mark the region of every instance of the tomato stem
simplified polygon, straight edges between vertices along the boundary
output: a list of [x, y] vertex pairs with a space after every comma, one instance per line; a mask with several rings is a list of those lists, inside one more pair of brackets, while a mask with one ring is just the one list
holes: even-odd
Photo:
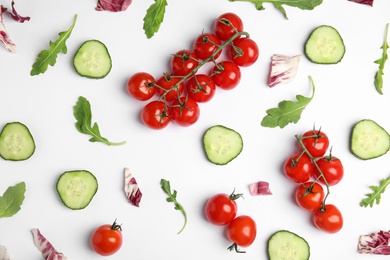
[[237, 244], [235, 243], [232, 244], [232, 245], [228, 247], [228, 250], [232, 251], [234, 250], [238, 253], [246, 253], [246, 251], [243, 251], [239, 249]]
[[118, 219], [115, 219], [115, 220], [111, 226], [111, 230], [118, 230], [122, 231], [122, 226], [121, 228], [122, 224], [118, 225], [120, 224], [117, 224], [116, 220]]

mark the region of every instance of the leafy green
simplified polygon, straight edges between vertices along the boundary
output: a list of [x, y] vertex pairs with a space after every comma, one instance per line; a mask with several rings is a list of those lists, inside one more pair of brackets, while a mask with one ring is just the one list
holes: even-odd
[[125, 142], [115, 143], [109, 141], [105, 138], [101, 136], [99, 128], [96, 122], [92, 125], [92, 116], [91, 107], [89, 101], [84, 97], [80, 96], [74, 108], [74, 116], [77, 121], [75, 125], [77, 130], [81, 133], [93, 136], [88, 140], [91, 142], [101, 142], [111, 146], [125, 144]]
[[185, 219], [184, 224], [180, 231], [177, 233], [179, 234], [183, 231], [187, 223], [187, 216], [186, 212], [182, 206], [177, 200], [177, 191], [175, 190], [173, 190], [173, 194], [171, 191], [170, 182], [164, 179], [161, 179], [161, 182], [160, 182], [162, 190], [168, 195], [168, 198], [166, 200], [169, 202], [173, 202], [175, 205], [175, 209], [181, 211], [183, 214]]
[[143, 28], [147, 37], [149, 39], [153, 37], [155, 33], [159, 30], [161, 23], [163, 22], [165, 11], [166, 6], [168, 5], [167, 0], [155, 0], [155, 2], [148, 8], [145, 16], [143, 20], [144, 21]]
[[267, 115], [262, 119], [261, 126], [273, 128], [278, 127], [283, 128], [290, 123], [296, 123], [299, 121], [301, 114], [306, 107], [314, 97], [315, 89], [315, 85], [310, 75], [309, 77], [310, 81], [313, 89], [311, 97], [305, 97], [301, 95], [296, 95], [297, 102], [284, 100], [279, 103], [277, 108], [271, 108], [266, 111]]
[[54, 66], [56, 62], [57, 56], [61, 51], [65, 55], [67, 52], [66, 40], [69, 38], [75, 25], [77, 18], [77, 14], [76, 14], [73, 21], [72, 25], [70, 26], [68, 30], [59, 33], [59, 36], [54, 43], [50, 41], [49, 46], [51, 47], [47, 50], [42, 50], [38, 55], [35, 62], [32, 66], [32, 69], [30, 73], [31, 76], [38, 75], [38, 74], [46, 72], [48, 65]]
[[386, 178], [388, 179], [382, 179], [379, 186], [369, 186], [369, 188], [374, 192], [366, 194], [365, 193], [366, 198], [365, 198], [360, 202], [360, 206], [365, 207], [369, 206], [372, 207], [373, 207], [374, 203], [379, 204], [381, 199], [381, 195], [385, 192], [386, 188], [390, 183], [390, 177]]
[[24, 195], [26, 190], [25, 182], [21, 182], [13, 186], [8, 187], [6, 191], [4, 192], [3, 196], [0, 196], [0, 218], [3, 217], [10, 217], [16, 214], [20, 209], [25, 197]]
[[385, 63], [388, 58], [387, 50], [389, 47], [389, 45], [387, 41], [389, 26], [389, 24], [387, 24], [386, 27], [386, 32], [384, 42], [381, 48], [383, 50], [381, 58], [375, 61], [376, 64], [379, 64], [379, 69], [375, 75], [374, 85], [375, 85], [377, 91], [381, 94], [383, 94], [382, 87], [383, 89], [383, 78]]
[[287, 14], [283, 6], [284, 5], [295, 7], [299, 8], [303, 10], [312, 10], [319, 5], [322, 4], [323, 0], [228, 0], [231, 2], [250, 2], [254, 4], [255, 4], [257, 10], [263, 10], [265, 9], [263, 5], [263, 4], [268, 2], [269, 3], [273, 4], [278, 10], [282, 12], [285, 18], [288, 19]]

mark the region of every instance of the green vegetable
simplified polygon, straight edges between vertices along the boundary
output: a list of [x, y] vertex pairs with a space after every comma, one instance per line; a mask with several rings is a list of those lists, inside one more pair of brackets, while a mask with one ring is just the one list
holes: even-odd
[[384, 69], [385, 63], [388, 58], [387, 50], [389, 47], [389, 45], [387, 41], [389, 26], [389, 24], [387, 24], [386, 27], [386, 32], [384, 42], [381, 48], [383, 50], [381, 58], [375, 61], [376, 64], [379, 64], [379, 69], [378, 71], [375, 75], [374, 85], [375, 85], [377, 91], [381, 94], [383, 94], [382, 87], [383, 89], [383, 79]]
[[295, 7], [299, 8], [303, 10], [312, 10], [323, 2], [322, 0], [228, 0], [231, 2], [250, 2], [254, 4], [255, 4], [257, 10], [263, 10], [265, 9], [263, 5], [265, 3], [270, 3], [274, 5], [278, 10], [282, 12], [285, 18], [288, 19], [286, 12], [283, 6], [284, 5]]
[[0, 196], [0, 218], [3, 217], [10, 217], [16, 214], [21, 208], [21, 206], [24, 200], [25, 196], [26, 187], [24, 182], [21, 182], [13, 186], [8, 187], [6, 191], [4, 192], [3, 196]]
[[51, 47], [47, 50], [42, 50], [38, 55], [35, 62], [32, 66], [32, 69], [30, 73], [31, 76], [38, 75], [38, 74], [46, 72], [48, 65], [54, 66], [56, 62], [57, 56], [61, 51], [65, 55], [67, 52], [66, 40], [69, 38], [75, 25], [77, 18], [77, 13], [74, 18], [73, 22], [69, 29], [65, 31], [59, 33], [59, 36], [54, 43], [50, 41], [49, 46]]
[[268, 242], [268, 254], [270, 260], [308, 260], [310, 256], [310, 248], [308, 242], [303, 238], [292, 232], [284, 230], [280, 230], [272, 235]]
[[370, 186], [368, 187], [374, 191], [371, 193], [365, 194], [366, 198], [365, 198], [360, 202], [360, 206], [364, 207], [368, 207], [367, 206], [373, 207], [374, 203], [378, 204], [376, 205], [380, 204], [381, 196], [385, 191], [387, 186], [390, 184], [390, 177], [386, 178], [388, 179], [382, 179], [379, 186]]
[[148, 8], [145, 16], [143, 20], [144, 21], [143, 28], [147, 37], [148, 38], [152, 38], [156, 32], [158, 32], [160, 26], [163, 21], [166, 7], [168, 5], [167, 0], [155, 0], [155, 2]]
[[81, 133], [93, 136], [88, 140], [91, 142], [101, 142], [108, 145], [112, 146], [121, 145], [125, 144], [126, 142], [113, 143], [109, 141], [105, 138], [101, 136], [99, 128], [96, 122], [92, 125], [92, 116], [91, 107], [89, 102], [85, 97], [80, 96], [74, 108], [74, 116], [77, 121], [75, 125], [77, 130]]
[[161, 179], [161, 182], [160, 182], [162, 190], [168, 195], [167, 201], [170, 202], [174, 203], [175, 207], [175, 209], [181, 211], [184, 216], [184, 224], [181, 229], [178, 233], [179, 234], [183, 231], [187, 223], [187, 216], [186, 212], [182, 206], [177, 200], [177, 191], [175, 190], [173, 190], [173, 194], [171, 191], [170, 182], [164, 179]]
[[271, 108], [266, 111], [267, 115], [262, 119], [261, 124], [262, 126], [267, 127], [273, 128], [278, 127], [283, 128], [290, 123], [296, 123], [299, 121], [301, 114], [306, 107], [314, 97], [315, 89], [315, 85], [310, 75], [309, 77], [312, 87], [312, 97], [305, 97], [301, 95], [296, 95], [297, 102], [284, 100], [279, 103], [277, 108]]

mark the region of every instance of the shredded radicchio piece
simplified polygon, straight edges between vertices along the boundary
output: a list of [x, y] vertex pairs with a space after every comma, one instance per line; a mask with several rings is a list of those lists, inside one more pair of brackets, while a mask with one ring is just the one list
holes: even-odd
[[4, 246], [0, 245], [0, 259], [3, 260], [14, 260], [14, 259], [8, 252], [7, 248]]
[[272, 193], [269, 188], [269, 183], [264, 181], [258, 181], [258, 182], [250, 184], [249, 187], [251, 195], [272, 195]]
[[125, 168], [124, 171], [125, 177], [125, 181], [124, 190], [127, 198], [130, 203], [135, 206], [139, 207], [140, 202], [142, 197], [142, 193], [140, 190], [135, 178], [133, 176], [131, 172], [128, 168]]
[[350, 1], [361, 4], [370, 5], [368, 6], [373, 6], [373, 4], [374, 0], [348, 0]]
[[40, 233], [39, 229], [32, 229], [33, 239], [36, 246], [40, 251], [45, 260], [67, 260], [68, 258], [61, 253], [57, 251], [47, 239]]
[[390, 231], [380, 231], [378, 232], [366, 235], [361, 235], [359, 239], [358, 248], [358, 252], [361, 254], [367, 254], [386, 255], [390, 255]]
[[132, 0], [98, 0], [97, 6], [96, 9], [97, 11], [101, 11], [105, 10], [107, 11], [116, 12], [125, 11], [132, 2]]
[[293, 57], [279, 54], [272, 55], [271, 64], [271, 68], [268, 83], [269, 87], [273, 87], [279, 84], [286, 84], [290, 82], [295, 78], [302, 55], [291, 56]]

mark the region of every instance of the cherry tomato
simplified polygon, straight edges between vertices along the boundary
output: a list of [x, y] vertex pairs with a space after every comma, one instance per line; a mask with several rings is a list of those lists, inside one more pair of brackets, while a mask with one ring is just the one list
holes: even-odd
[[316, 211], [314, 212], [313, 217], [313, 221], [315, 226], [319, 229], [326, 232], [331, 233], [335, 233], [342, 229], [343, 223], [343, 219], [342, 215], [340, 211], [335, 205], [331, 204], [326, 204], [326, 205], [320, 208]]
[[122, 244], [122, 232], [121, 226], [114, 221], [113, 225], [108, 224], [102, 225], [95, 229], [91, 236], [90, 243], [95, 252], [103, 256], [108, 256], [113, 254], [117, 252], [121, 248]]
[[172, 56], [171, 63], [171, 67], [173, 72], [175, 76], [184, 76], [190, 73], [191, 72], [195, 73], [197, 71], [193, 71], [199, 64], [198, 59], [194, 53], [192, 51], [188, 50], [180, 50]]
[[169, 102], [174, 100], [178, 98], [183, 92], [185, 87], [184, 82], [179, 83], [181, 79], [180, 77], [176, 77], [171, 75], [172, 74], [165, 74], [159, 78], [156, 83], [157, 87], [157, 93], [160, 97], [164, 95], [165, 100]]
[[149, 99], [155, 95], [156, 91], [155, 84], [155, 80], [153, 76], [148, 73], [144, 72], [139, 72], [134, 74], [128, 79], [127, 86], [127, 90], [129, 94], [138, 100], [144, 101]]
[[227, 238], [234, 243], [228, 248], [231, 250], [235, 249], [239, 253], [237, 246], [243, 247], [247, 247], [251, 245], [254, 241], [256, 237], [257, 229], [255, 221], [249, 216], [245, 215], [242, 215], [237, 217], [232, 221], [228, 225], [226, 233]]
[[181, 126], [189, 126], [195, 123], [198, 119], [200, 115], [200, 110], [198, 104], [193, 100], [191, 98], [182, 96], [178, 99], [174, 100], [171, 105], [171, 117], [173, 121], [177, 124]]
[[208, 58], [212, 55], [214, 55], [214, 60], [219, 59], [217, 58], [221, 55], [221, 51], [216, 52], [221, 43], [220, 39], [214, 34], [210, 33], [203, 33], [198, 36], [194, 42], [193, 46], [193, 50], [195, 54], [200, 60], [204, 60]]
[[258, 46], [255, 41], [249, 38], [245, 37], [243, 38], [238, 38], [234, 40], [233, 40], [232, 44], [229, 45], [229, 51], [228, 51], [231, 59], [239, 66], [247, 67], [255, 63], [257, 60], [259, 56], [259, 50]]
[[204, 74], [196, 74], [196, 75], [192, 77], [187, 81], [186, 85], [186, 89], [188, 96], [197, 102], [207, 102], [212, 99], [214, 95], [216, 90], [216, 86], [213, 80], [208, 76]]
[[305, 153], [301, 153], [303, 154], [295, 154], [291, 156], [285, 161], [284, 166], [284, 174], [291, 180], [297, 183], [305, 182], [309, 180], [312, 176], [314, 171], [314, 165], [312, 161], [309, 156]]
[[[341, 162], [337, 157], [333, 156], [328, 156], [318, 159], [316, 162], [321, 171], [323, 175], [324, 176], [319, 178], [319, 182], [325, 183], [324, 178], [327, 181], [328, 185], [332, 186], [337, 184], [342, 180], [344, 173], [344, 171], [343, 166]], [[314, 173], [315, 176], [319, 177], [320, 175], [320, 173], [317, 168], [315, 168]]]
[[205, 214], [208, 221], [213, 224], [221, 226], [229, 223], [236, 217], [237, 209], [237, 205], [235, 200], [242, 196], [242, 194], [235, 194], [233, 193], [229, 195], [224, 193], [220, 193], [215, 195], [208, 200], [206, 204], [205, 210]]
[[302, 142], [303, 144], [311, 155], [313, 157], [319, 157], [323, 156], [326, 152], [328, 148], [329, 144], [329, 140], [326, 134], [323, 132], [319, 130], [309, 130], [302, 135]]
[[225, 90], [229, 90], [235, 88], [239, 83], [241, 79], [241, 73], [240, 69], [234, 62], [230, 61], [221, 61], [214, 66], [210, 75], [216, 85]]
[[152, 129], [156, 129], [157, 130], [165, 128], [170, 122], [171, 121], [169, 108], [164, 102], [155, 100], [156, 101], [152, 101], [145, 106], [142, 111], [141, 116], [142, 122], [147, 126]]
[[324, 199], [324, 191], [322, 186], [316, 182], [307, 182], [301, 184], [296, 188], [295, 195], [295, 199], [297, 204], [302, 208], [306, 210], [314, 212], [320, 208]]
[[223, 41], [225, 41], [232, 37], [236, 32], [242, 32], [243, 30], [243, 23], [240, 17], [233, 13], [228, 12], [221, 15], [217, 18], [214, 24], [214, 31], [217, 36]]

